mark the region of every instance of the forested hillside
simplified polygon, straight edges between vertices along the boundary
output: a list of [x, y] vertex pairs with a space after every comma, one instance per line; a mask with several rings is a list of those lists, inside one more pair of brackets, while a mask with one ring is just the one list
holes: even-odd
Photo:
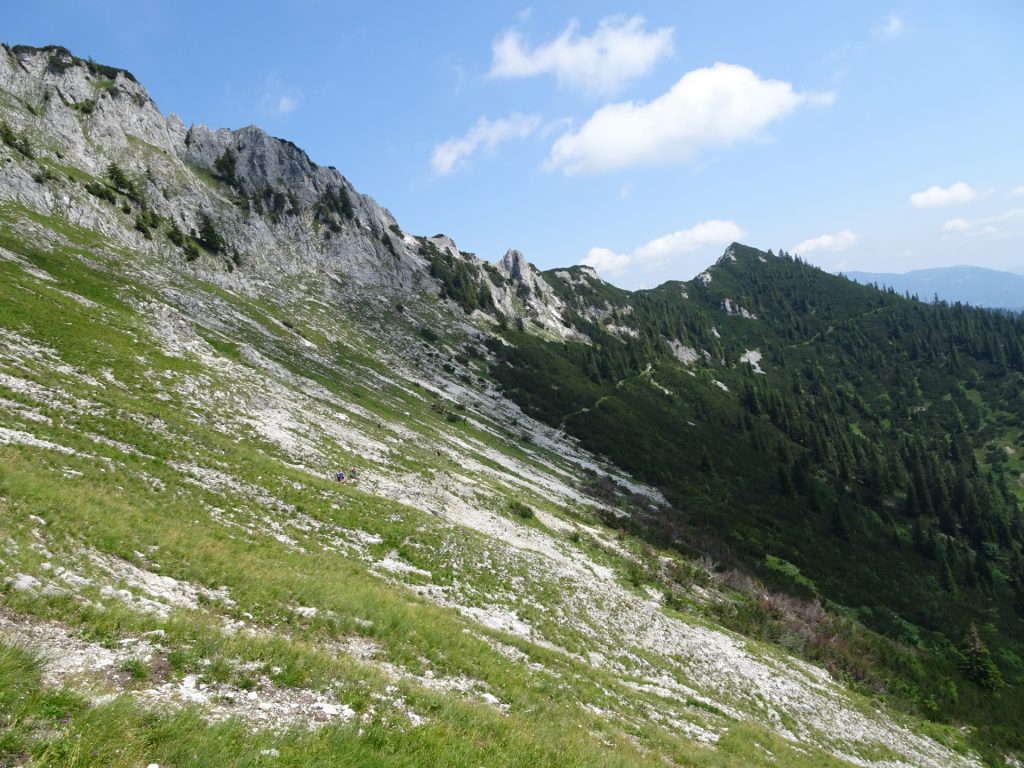
[[[630, 294], [565, 271], [549, 275], [570, 307], [571, 323], [585, 331], [590, 343], [552, 343], [513, 329], [491, 347], [500, 360], [493, 372], [526, 411], [564, 429], [665, 491], [673, 506], [653, 511], [639, 524], [649, 537], [693, 551], [712, 551], [722, 567], [739, 563], [754, 570], [768, 586], [826, 605], [891, 639], [852, 649], [794, 637], [792, 642], [867, 684], [886, 688], [910, 706], [943, 716], [991, 719], [1000, 737], [1019, 743], [1021, 735], [1008, 701], [1020, 696], [1024, 598], [1024, 524], [1019, 503], [1021, 467], [1017, 452], [1024, 444], [1022, 318], [958, 305], [924, 304], [827, 274], [798, 260], [734, 245], [716, 265], [694, 280]], [[962, 645], [974, 639], [991, 646], [997, 665], [965, 663]]]

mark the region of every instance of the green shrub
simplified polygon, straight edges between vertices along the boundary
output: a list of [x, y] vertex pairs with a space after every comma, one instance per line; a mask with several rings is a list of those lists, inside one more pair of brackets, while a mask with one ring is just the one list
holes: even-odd
[[43, 167], [33, 174], [33, 179], [36, 183], [41, 184], [56, 178], [54, 174], [47, 168]]
[[390, 238], [386, 232], [381, 234], [381, 242], [393, 257], [398, 258], [397, 252]]
[[116, 194], [107, 185], [100, 182], [87, 182], [85, 186], [86, 191], [100, 199], [106, 201], [112, 205], [116, 204], [117, 200]]
[[16, 146], [17, 139], [17, 135], [11, 127], [6, 121], [0, 122], [0, 139], [9, 146], [14, 147]]
[[83, 114], [88, 115], [92, 114], [95, 110], [97, 103], [95, 99], [88, 99], [71, 105], [72, 109], [80, 112]]
[[48, 58], [48, 67], [51, 72], [63, 74], [76, 63], [76, 59], [66, 47], [54, 46], [51, 50], [50, 56]]
[[160, 221], [160, 216], [151, 210], [145, 209], [138, 214], [135, 221], [135, 228], [143, 234], [148, 239], [152, 239], [151, 230], [159, 227]]
[[530, 519], [534, 518], [534, 511], [528, 506], [517, 500], [514, 499], [509, 501], [508, 506], [510, 512], [517, 517], [524, 519]]
[[167, 233], [168, 239], [174, 244], [179, 247], [184, 247], [186, 241], [184, 233], [178, 228], [176, 224], [172, 223], [168, 226]]
[[24, 134], [20, 134], [14, 131], [8, 123], [5, 121], [0, 123], [0, 139], [6, 144], [19, 152], [25, 157], [29, 159], [34, 158], [34, 152], [28, 137]]
[[136, 181], [129, 177], [127, 173], [115, 162], [111, 162], [107, 167], [105, 175], [111, 187], [123, 194], [130, 200], [144, 208], [146, 207], [146, 199], [141, 187]]
[[146, 663], [140, 659], [126, 659], [120, 663], [118, 667], [121, 671], [125, 672], [135, 681], [144, 681], [148, 679], [149, 675], [149, 669]]

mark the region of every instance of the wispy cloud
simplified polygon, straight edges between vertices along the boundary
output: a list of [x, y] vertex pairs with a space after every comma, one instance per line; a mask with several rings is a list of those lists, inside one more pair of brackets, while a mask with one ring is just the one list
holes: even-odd
[[1024, 196], [1024, 185], [1019, 185], [1011, 190], [1009, 193], [1009, 197], [1020, 197]]
[[889, 14], [885, 21], [874, 29], [874, 33], [876, 37], [884, 39], [893, 39], [901, 36], [905, 31], [905, 24], [902, 18], [895, 14]]
[[1001, 227], [1004, 223], [1024, 219], [1024, 208], [1013, 208], [999, 214], [975, 219], [956, 218], [948, 220], [943, 224], [942, 231], [972, 235], [995, 235], [1001, 233]]
[[456, 62], [452, 56], [445, 56], [442, 61], [446, 66], [451, 76], [452, 82], [452, 95], [456, 97], [461, 95], [469, 78], [465, 67]]
[[277, 113], [281, 115], [287, 114], [295, 110], [299, 105], [299, 101], [297, 97], [289, 94], [283, 94], [277, 99], [276, 109]]
[[649, 103], [623, 102], [606, 105], [595, 112], [579, 130], [563, 134], [553, 145], [546, 163], [547, 169], [559, 169], [568, 174], [588, 172], [594, 173], [635, 166], [660, 166], [684, 163], [691, 160], [705, 147], [726, 146], [755, 137], [764, 126], [783, 117], [804, 103], [825, 106], [834, 102], [834, 94], [805, 94], [796, 92], [789, 82], [762, 79], [749, 68], [717, 62], [713, 67], [689, 71], [668, 92]]
[[689, 229], [677, 231], [652, 240], [629, 253], [619, 253], [607, 248], [593, 247], [580, 262], [593, 267], [603, 274], [616, 275], [633, 268], [658, 266], [673, 261], [702, 247], [727, 245], [742, 238], [745, 233], [738, 224], [729, 220], [710, 220], [697, 224]]
[[805, 255], [817, 251], [840, 251], [848, 249], [856, 243], [857, 237], [855, 233], [849, 230], [843, 230], [834, 234], [826, 234], [805, 240], [793, 247], [793, 252], [800, 255]]
[[263, 94], [260, 101], [261, 109], [264, 113], [276, 117], [282, 117], [295, 111], [301, 105], [301, 95], [298, 89], [285, 83], [275, 74], [270, 74], [265, 81]]
[[464, 165], [469, 157], [481, 149], [492, 151], [500, 144], [508, 140], [525, 138], [535, 131], [541, 124], [541, 118], [537, 115], [525, 115], [514, 113], [508, 117], [491, 120], [481, 117], [464, 136], [452, 138], [435, 146], [431, 158], [431, 165], [435, 173], [440, 176], [448, 175]]
[[972, 225], [969, 220], [962, 218], [955, 218], [945, 222], [942, 228], [943, 231], [948, 232], [965, 232], [971, 229]]
[[516, 30], [508, 30], [495, 41], [492, 48], [493, 59], [489, 77], [506, 79], [531, 77], [548, 74], [553, 75], [561, 85], [601, 94], [614, 93], [626, 83], [649, 72], [657, 61], [672, 52], [673, 29], [669, 26], [647, 33], [644, 18], [635, 16], [627, 19], [618, 17], [604, 19], [591, 36], [578, 35], [578, 21], [571, 21], [563, 33], [553, 40], [530, 48]]
[[909, 200], [914, 207], [920, 208], [941, 207], [970, 202], [982, 198], [984, 193], [974, 189], [970, 184], [961, 181], [953, 184], [948, 187], [933, 186], [924, 191], [911, 194]]

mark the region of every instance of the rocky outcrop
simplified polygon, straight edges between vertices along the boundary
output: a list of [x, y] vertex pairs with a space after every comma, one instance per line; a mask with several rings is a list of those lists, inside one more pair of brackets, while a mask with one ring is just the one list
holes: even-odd
[[[187, 129], [177, 115], [164, 116], [143, 87], [128, 72], [83, 61], [62, 48], [4, 47], [0, 51], [0, 89], [13, 99], [0, 105], [0, 117], [15, 131], [28, 137], [35, 148], [35, 162], [21, 158], [0, 167], [0, 199], [13, 199], [44, 214], [58, 214], [72, 222], [100, 232], [134, 250], [174, 263], [241, 292], [272, 291], [286, 278], [321, 282], [327, 299], [338, 300], [341, 294], [402, 300], [419, 291], [442, 293], [444, 287], [429, 274], [420, 241], [403, 233], [393, 216], [368, 196], [360, 194], [335, 168], [318, 165], [293, 143], [271, 136], [254, 125], [234, 130], [195, 125]], [[467, 263], [496, 301], [490, 320], [522, 318], [524, 328], [563, 339], [584, 338], [564, 320], [565, 305], [540, 274], [518, 251], [510, 250], [494, 268], [473, 255], [460, 252], [451, 237], [426, 238], [439, 251]], [[131, 177], [145, 203], [104, 202], [84, 189], [87, 176], [100, 183], [113, 161]], [[196, 236], [208, 217], [225, 245], [221, 254], [204, 250], [188, 254], [164, 236], [171, 227]], [[132, 225], [143, 208], [156, 214], [165, 226], [147, 234]], [[40, 181], [37, 164], [41, 158], [75, 171]]]
[[586, 337], [570, 325], [566, 317], [567, 308], [564, 302], [554, 291], [537, 269], [517, 250], [510, 248], [498, 263], [497, 270], [507, 281], [505, 285], [497, 288], [495, 303], [503, 313], [509, 316], [523, 316], [539, 328], [562, 339], [584, 341]]
[[47, 214], [55, 213], [123, 242], [135, 250], [186, 262], [184, 255], [161, 237], [146, 237], [132, 226], [138, 211], [122, 212], [85, 191], [82, 173], [101, 181], [110, 163], [115, 161], [134, 181], [147, 209], [186, 233], [196, 233], [204, 216], [210, 216], [226, 245], [220, 256], [202, 253], [186, 266], [213, 280], [247, 291], [253, 283], [278, 284], [282, 276], [320, 278], [331, 291], [341, 286], [353, 292], [403, 294], [431, 286], [423, 273], [423, 263], [403, 237], [392, 215], [367, 196], [360, 195], [338, 171], [315, 165], [301, 149], [252, 126], [236, 131], [195, 126], [187, 130], [176, 115], [164, 117], [143, 87], [127, 72], [82, 61], [60, 48], [3, 48], [0, 52], [0, 88], [13, 99], [0, 105], [0, 117], [17, 133], [28, 138], [35, 163], [44, 160], [81, 172], [37, 181], [38, 169], [26, 157], [5, 165], [0, 194]]

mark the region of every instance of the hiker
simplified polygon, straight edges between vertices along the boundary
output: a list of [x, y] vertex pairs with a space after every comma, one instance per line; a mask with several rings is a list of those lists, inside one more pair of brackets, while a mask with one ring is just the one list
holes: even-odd
[[357, 478], [357, 469], [355, 466], [351, 466], [349, 474], [349, 477], [354, 480]]
[[335, 474], [335, 480], [340, 483], [345, 483], [346, 477], [344, 471], [338, 470]]

